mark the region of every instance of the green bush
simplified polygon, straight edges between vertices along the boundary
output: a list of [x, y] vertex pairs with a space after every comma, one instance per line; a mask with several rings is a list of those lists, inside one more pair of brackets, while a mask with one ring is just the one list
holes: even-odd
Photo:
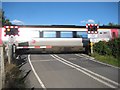
[[112, 52], [112, 55], [117, 58], [119, 58], [120, 54], [120, 38], [115, 38], [117, 39], [110, 40], [108, 43], [108, 45]]
[[94, 52], [96, 52], [101, 55], [111, 55], [115, 57], [115, 58], [119, 58], [120, 56], [120, 38], [115, 38], [117, 39], [113, 39], [108, 42], [103, 41], [99, 41], [99, 42], [94, 44], [93, 48]]
[[94, 52], [96, 52], [100, 54], [101, 55], [111, 55], [111, 50], [108, 46], [106, 42], [102, 41], [97, 42], [99, 43], [94, 44], [93, 48]]

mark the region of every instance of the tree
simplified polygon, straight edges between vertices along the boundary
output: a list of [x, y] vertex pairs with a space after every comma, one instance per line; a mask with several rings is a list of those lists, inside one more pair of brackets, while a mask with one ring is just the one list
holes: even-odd
[[0, 8], [0, 27], [2, 27], [2, 10]]
[[12, 25], [12, 24], [9, 19], [6, 18], [4, 14], [4, 12], [1, 8], [0, 10], [0, 26], [8, 25]]
[[109, 21], [108, 26], [113, 26], [114, 25], [111, 21], [110, 23]]
[[120, 28], [120, 25], [112, 23], [113, 22], [109, 22], [108, 25], [109, 26], [114, 26], [118, 27], [119, 26]]
[[3, 25], [12, 25], [12, 24], [9, 19], [6, 19]]

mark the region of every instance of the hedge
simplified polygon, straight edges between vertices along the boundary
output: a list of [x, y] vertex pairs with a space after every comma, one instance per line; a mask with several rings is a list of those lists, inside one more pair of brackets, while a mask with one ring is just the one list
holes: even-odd
[[94, 44], [93, 48], [94, 52], [96, 52], [101, 55], [111, 55], [115, 57], [115, 58], [119, 58], [120, 56], [120, 38], [116, 38], [114, 39], [113, 39], [107, 42], [103, 41], [99, 41], [99, 42]]

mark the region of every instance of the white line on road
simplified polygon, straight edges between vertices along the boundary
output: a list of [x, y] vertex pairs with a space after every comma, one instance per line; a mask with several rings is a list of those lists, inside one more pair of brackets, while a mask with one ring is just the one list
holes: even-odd
[[36, 77], [39, 83], [42, 87], [44, 90], [47, 90], [45, 86], [39, 77], [34, 68], [30, 60], [30, 55], [28, 55], [28, 60], [32, 69], [32, 70]]
[[68, 61], [63, 58], [59, 57], [60, 56], [54, 55], [57, 57], [73, 65], [82, 69], [83, 69], [83, 70], [88, 72], [101, 78], [114, 84], [118, 86], [120, 86], [120, 84], [119, 84], [116, 82], [101, 75], [91, 71], [87, 69], [76, 64], [72, 63]]
[[[91, 73], [100, 77], [100, 75], [97, 74], [86, 69], [77, 65], [66, 60], [56, 55], [51, 55], [52, 57], [65, 64], [71, 67], [76, 69], [76, 70], [80, 71], [94, 79], [108, 86], [108, 87], [115, 88], [116, 88], [116, 87], [100, 79], [96, 77], [91, 75], [90, 73]], [[102, 78], [102, 79], [106, 79], [106, 78], [101, 76]], [[110, 83], [112, 81], [108, 79], [107, 79]], [[116, 84], [116, 82], [112, 82], [115, 84]], [[88, 72], [89, 72], [89, 73], [88, 74]], [[118, 84], [117, 83], [117, 85], [118, 85]]]

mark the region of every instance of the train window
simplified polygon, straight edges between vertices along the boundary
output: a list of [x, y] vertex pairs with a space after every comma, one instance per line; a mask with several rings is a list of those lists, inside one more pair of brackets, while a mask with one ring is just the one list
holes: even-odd
[[61, 38], [73, 38], [73, 36], [72, 31], [61, 31]]
[[88, 38], [88, 36], [87, 32], [78, 31], [77, 34], [77, 38]]
[[55, 38], [56, 36], [56, 32], [54, 31], [44, 31], [43, 33], [43, 37], [48, 38]]

